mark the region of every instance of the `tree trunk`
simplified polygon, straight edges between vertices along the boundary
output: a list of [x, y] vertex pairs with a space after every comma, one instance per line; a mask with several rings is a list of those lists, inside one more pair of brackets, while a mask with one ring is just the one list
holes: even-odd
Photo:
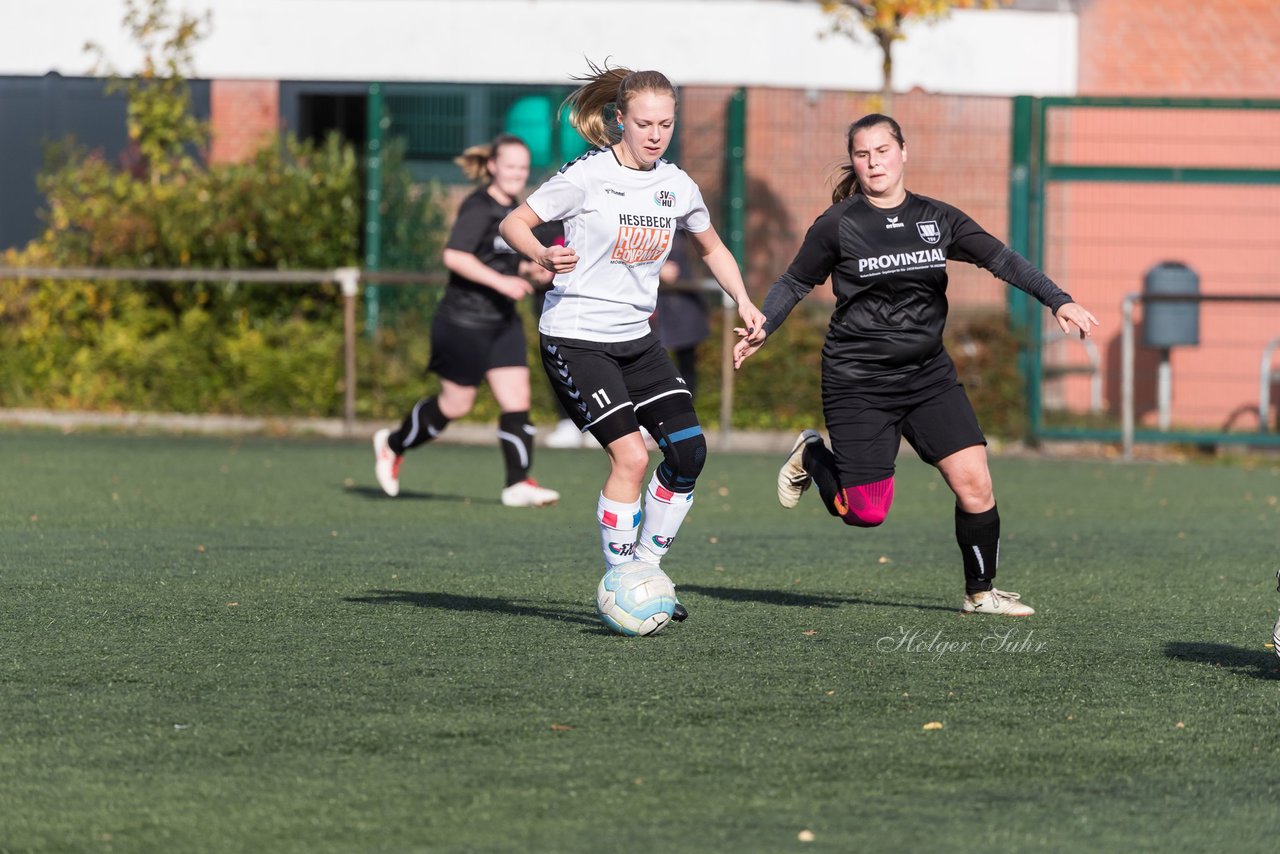
[[877, 31], [875, 35], [882, 51], [882, 86], [879, 96], [879, 102], [878, 111], [888, 115], [892, 115], [893, 103], [893, 87], [892, 83], [893, 61], [892, 51], [894, 39], [893, 34], [885, 31]]

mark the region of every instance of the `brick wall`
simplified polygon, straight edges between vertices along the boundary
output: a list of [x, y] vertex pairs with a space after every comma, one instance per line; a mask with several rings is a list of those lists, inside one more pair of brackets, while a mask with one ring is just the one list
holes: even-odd
[[214, 80], [211, 85], [211, 112], [212, 138], [210, 158], [215, 162], [237, 162], [247, 158], [268, 138], [277, 131], [279, 124], [279, 83], [275, 81], [235, 80]]
[[1128, 95], [1250, 97], [1276, 97], [1280, 92], [1280, 3], [1272, 0], [1084, 0], [1079, 5], [1079, 92], [1083, 95]]

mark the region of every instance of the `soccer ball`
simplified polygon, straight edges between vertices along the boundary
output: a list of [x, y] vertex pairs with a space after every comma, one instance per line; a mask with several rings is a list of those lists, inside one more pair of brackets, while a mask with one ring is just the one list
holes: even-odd
[[670, 621], [677, 601], [673, 582], [658, 566], [638, 561], [633, 561], [612, 567], [604, 574], [597, 587], [596, 600], [598, 614], [607, 627], [617, 633], [630, 636], [649, 636], [660, 632]]

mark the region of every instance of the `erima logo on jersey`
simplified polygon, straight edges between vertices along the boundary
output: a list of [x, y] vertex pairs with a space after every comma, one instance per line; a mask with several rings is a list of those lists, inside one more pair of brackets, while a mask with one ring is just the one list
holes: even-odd
[[899, 222], [899, 217], [886, 217], [886, 229], [895, 229], [904, 227], [903, 223]]
[[944, 253], [940, 248], [910, 252], [889, 254], [859, 259], [859, 273], [869, 271], [899, 269], [915, 265], [924, 265], [933, 262], [940, 262], [945, 264], [946, 258]]
[[673, 192], [666, 190], [657, 190], [654, 195], [655, 204], [661, 207], [671, 208], [674, 207], [676, 197]]
[[928, 244], [937, 244], [941, 238], [940, 229], [936, 221], [931, 220], [917, 223], [917, 226], [920, 237]]

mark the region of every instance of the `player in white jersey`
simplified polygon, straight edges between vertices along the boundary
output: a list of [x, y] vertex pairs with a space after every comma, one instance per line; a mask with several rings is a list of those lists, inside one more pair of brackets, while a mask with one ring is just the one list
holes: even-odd
[[[675, 229], [684, 229], [718, 283], [737, 304], [743, 326], [735, 331], [746, 340], [761, 341], [764, 317], [749, 299], [736, 261], [716, 234], [696, 183], [682, 170], [662, 158], [672, 137], [676, 111], [676, 90], [662, 73], [593, 66], [568, 100], [573, 127], [597, 148], [565, 166], [502, 222], [501, 233], [511, 246], [556, 275], [539, 324], [543, 364], [561, 401], [581, 431], [590, 432], [604, 448], [612, 464], [596, 505], [605, 563], [612, 567], [634, 559], [658, 564], [669, 549], [691, 505], [695, 481], [705, 462], [706, 445], [688, 389], [648, 324], [655, 308], [661, 268], [671, 250]], [[542, 246], [531, 229], [555, 219], [564, 222], [565, 246]], [[643, 425], [655, 439], [664, 457], [644, 489], [649, 459], [639, 428]], [[682, 606], [677, 606], [676, 620], [688, 615]]]

